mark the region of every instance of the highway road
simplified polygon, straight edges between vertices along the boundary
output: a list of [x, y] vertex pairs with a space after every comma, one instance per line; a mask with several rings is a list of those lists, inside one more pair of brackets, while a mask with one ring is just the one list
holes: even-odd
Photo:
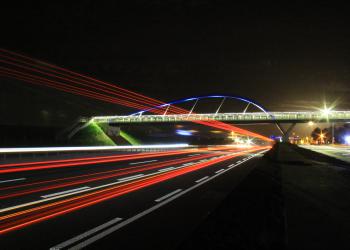
[[90, 249], [173, 249], [186, 238], [195, 227], [204, 220], [207, 216], [250, 171], [258, 158], [270, 148], [257, 146], [244, 148], [221, 146], [219, 147], [182, 149], [159, 152], [130, 153], [59, 160], [0, 164], [0, 241], [1, 249], [79, 249], [83, 247]]
[[346, 162], [350, 162], [350, 146], [330, 145], [302, 145], [301, 147], [320, 153], [339, 159]]

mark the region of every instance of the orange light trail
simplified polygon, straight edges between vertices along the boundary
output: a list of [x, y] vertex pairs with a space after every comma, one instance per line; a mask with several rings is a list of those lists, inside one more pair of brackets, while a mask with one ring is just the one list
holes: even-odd
[[[148, 109], [152, 107], [165, 104], [164, 102], [133, 92], [112, 84], [79, 74], [75, 72], [50, 64], [21, 55], [4, 49], [0, 49], [2, 53], [0, 56], [8, 60], [0, 60], [2, 63], [9, 64], [13, 66], [32, 71], [40, 74], [59, 79], [101, 91], [108, 94], [112, 94], [120, 97], [116, 98], [90, 90], [83, 89], [78, 87], [69, 85], [59, 82], [17, 71], [17, 72], [11, 71], [11, 69], [3, 67], [3, 71], [0, 71], [0, 74], [8, 76], [34, 84], [48, 86], [63, 91], [81, 95], [83, 96], [134, 108], [141, 110]], [[265, 141], [272, 141], [271, 139], [253, 132], [243, 129], [215, 120], [208, 121], [191, 121], [196, 123], [217, 128], [222, 130], [233, 131], [237, 133], [261, 139]], [[189, 113], [187, 110], [173, 106], [169, 109], [168, 113], [179, 114]], [[155, 109], [157, 110], [152, 110], [153, 113], [162, 114], [163, 110]], [[121, 98], [132, 100], [132, 102], [127, 100]], [[22, 64], [28, 65], [26, 66], [20, 64]]]
[[0, 234], [4, 234], [45, 220], [74, 211], [120, 196], [124, 194], [144, 188], [184, 174], [198, 170], [212, 165], [221, 162], [243, 155], [247, 153], [265, 149], [270, 147], [257, 147], [232, 155], [224, 156], [220, 158], [210, 160], [206, 162], [196, 164], [183, 168], [174, 170], [164, 173], [158, 173], [157, 175], [144, 178], [145, 179], [135, 180], [125, 184], [114, 186], [82, 195], [39, 206], [8, 214], [0, 217], [1, 224], [0, 227]]
[[[54, 185], [41, 187], [22, 191], [15, 191], [17, 192], [1, 195], [0, 194], [0, 199], [4, 199], [14, 197], [22, 196], [28, 194], [60, 188], [70, 186], [107, 179], [115, 177], [129, 174], [136, 173], [143, 171], [147, 171], [164, 167], [171, 165], [184, 163], [202, 159], [207, 158], [210, 156], [215, 156], [223, 154], [219, 152], [214, 152], [209, 155], [208, 154], [204, 155], [189, 157], [161, 162], [157, 163], [153, 163], [145, 164], [133, 167], [120, 168], [116, 170], [105, 171], [96, 173], [81, 175], [72, 177], [60, 178], [52, 180], [46, 181], [42, 181], [26, 184], [16, 185], [3, 188], [0, 188], [0, 191], [15, 189], [43, 184], [55, 183], [62, 181], [67, 181], [66, 183], [62, 183]], [[73, 181], [72, 180], [76, 179], [82, 179]], [[97, 175], [102, 175], [94, 178]], [[86, 178], [91, 177], [93, 178]]]
[[[106, 158], [103, 157], [92, 160], [70, 161], [62, 163], [63, 162], [54, 163], [56, 164], [39, 165], [19, 167], [10, 167], [3, 169], [2, 170], [3, 166], [1, 166], [0, 173], [0, 174], [9, 173], [20, 172], [24, 171], [39, 170], [55, 168], [69, 167], [85, 165], [101, 163], [105, 163], [121, 161], [140, 159], [153, 157], [166, 156], [182, 154], [191, 152], [195, 152], [192, 150], [187, 150], [189, 151], [173, 152], [168, 153], [166, 152], [158, 153], [154, 153], [147, 155], [142, 155], [138, 154], [134, 155], [119, 156]], [[7, 164], [5, 165], [9, 165], [11, 164]]]

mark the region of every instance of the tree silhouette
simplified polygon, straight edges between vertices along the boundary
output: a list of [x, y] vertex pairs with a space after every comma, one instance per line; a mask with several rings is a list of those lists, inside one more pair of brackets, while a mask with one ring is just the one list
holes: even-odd
[[317, 127], [311, 132], [311, 136], [314, 141], [317, 141], [319, 138], [320, 133], [321, 135], [322, 130], [318, 127]]

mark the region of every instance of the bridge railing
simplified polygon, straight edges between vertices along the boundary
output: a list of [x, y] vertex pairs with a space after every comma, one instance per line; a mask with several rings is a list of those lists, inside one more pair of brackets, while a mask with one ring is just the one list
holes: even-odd
[[350, 111], [332, 111], [327, 114], [320, 111], [312, 111], [308, 112], [272, 112], [266, 113], [262, 112], [242, 113], [230, 113], [186, 114], [153, 115], [125, 116], [103, 116], [93, 117], [92, 119], [97, 122], [132, 123], [155, 122], [182, 122], [199, 120], [206, 121], [210, 120], [231, 121], [239, 121], [237, 122], [246, 121], [264, 121], [268, 122], [281, 121], [314, 121], [316, 122], [334, 120], [350, 120]]

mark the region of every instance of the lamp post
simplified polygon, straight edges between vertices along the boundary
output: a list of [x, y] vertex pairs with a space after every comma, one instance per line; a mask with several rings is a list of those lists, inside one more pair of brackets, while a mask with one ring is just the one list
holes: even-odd
[[334, 131], [334, 122], [332, 122], [332, 135], [331, 133], [332, 139], [332, 144], [336, 143], [335, 142]]

